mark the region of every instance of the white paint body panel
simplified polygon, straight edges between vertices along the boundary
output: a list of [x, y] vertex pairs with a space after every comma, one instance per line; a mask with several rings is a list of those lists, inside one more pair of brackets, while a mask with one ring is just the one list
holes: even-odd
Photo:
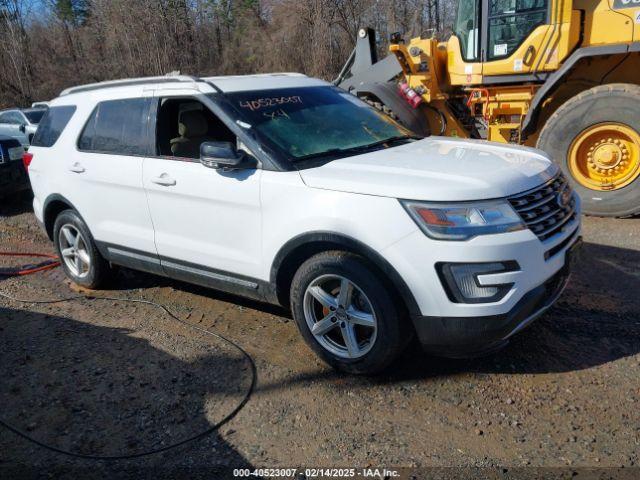
[[[58, 193], [76, 205], [95, 238], [107, 243], [126, 246], [132, 249], [155, 252], [154, 235], [142, 179], [144, 157], [83, 152], [78, 150], [77, 141], [86, 122], [99, 101], [113, 98], [103, 90], [84, 95], [81, 101], [73, 96], [63, 97], [53, 102], [52, 105], [75, 105], [77, 110], [53, 148], [30, 147], [34, 157], [28, 173], [34, 184], [35, 204], [42, 205], [49, 194]], [[118, 98], [137, 98], [146, 95], [141, 86], [119, 89]], [[80, 174], [69, 170], [74, 164], [84, 169]]]
[[[76, 113], [53, 148], [31, 147], [35, 157], [30, 168], [36, 216], [43, 221], [43, 206], [48, 195], [62, 194], [80, 211], [96, 240], [268, 282], [275, 257], [288, 241], [310, 232], [330, 232], [355, 239], [381, 255], [406, 283], [423, 316], [470, 317], [506, 314], [526, 292], [546, 281], [565, 264], [564, 250], [546, 262], [543, 253], [579, 230], [579, 219], [566, 231], [542, 243], [530, 230], [478, 237], [462, 242], [433, 240], [422, 233], [397, 198], [450, 202], [500, 198], [519, 193], [540, 185], [556, 173], [556, 167], [538, 150], [435, 137], [398, 147], [334, 161], [318, 168], [286, 172], [256, 170], [226, 174], [203, 166], [197, 162], [83, 153], [76, 150], [77, 137], [98, 101], [148, 95], [213, 93], [214, 89], [205, 83], [177, 83], [173, 84], [124, 86], [66, 95], [53, 101], [51, 105], [77, 105]], [[457, 304], [449, 301], [434, 267], [436, 262], [490, 262], [516, 260], [523, 269], [511, 275], [514, 287], [500, 302], [480, 304]], [[211, 78], [222, 90], [250, 89], [323, 84], [327, 83], [294, 75]], [[174, 186], [158, 186], [151, 181], [164, 173], [177, 181]], [[70, 173], [67, 168], [77, 161], [86, 168], [83, 174]]]
[[[261, 279], [268, 280], [272, 260], [286, 241], [309, 232], [334, 232], [356, 239], [379, 253], [400, 275], [411, 291], [423, 316], [466, 317], [497, 315], [510, 311], [524, 294], [544, 282], [563, 267], [565, 260], [563, 251], [546, 262], [543, 254], [579, 229], [579, 220], [568, 227], [567, 232], [542, 242], [529, 230], [500, 234], [479, 236], [463, 242], [434, 240], [428, 237], [418, 228], [397, 199], [391, 197], [349, 193], [332, 190], [309, 188], [297, 177], [298, 173], [264, 172], [262, 185], [264, 264]], [[513, 289], [499, 302], [479, 304], [459, 304], [449, 300], [434, 267], [437, 262], [488, 262], [516, 260], [523, 269], [508, 280], [515, 283]]]
[[455, 140], [442, 137], [431, 137], [423, 140], [388, 149], [337, 160], [317, 168], [302, 170], [301, 175], [306, 184], [314, 188], [333, 189], [349, 192], [416, 200], [443, 201], [463, 201], [506, 197], [532, 188], [552, 178], [557, 172], [557, 166], [541, 151], [508, 146], [488, 142]]
[[[260, 244], [261, 232], [260, 186], [262, 170], [256, 170], [227, 173], [205, 167], [198, 162], [181, 161], [149, 158], [144, 163], [144, 185], [148, 192], [149, 206], [154, 227], [157, 252], [161, 257], [179, 260], [214, 269], [226, 271], [245, 276], [258, 277], [262, 263]], [[162, 186], [152, 183], [153, 179], [162, 175], [168, 176], [176, 181], [175, 186]]]

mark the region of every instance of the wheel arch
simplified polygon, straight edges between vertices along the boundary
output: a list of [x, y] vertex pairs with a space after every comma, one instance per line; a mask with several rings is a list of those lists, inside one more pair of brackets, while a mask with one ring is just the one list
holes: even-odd
[[[525, 139], [529, 136], [540, 131], [542, 127], [541, 122], [541, 117], [549, 117], [563, 102], [554, 106], [551, 111], [545, 108], [547, 100], [571, 77], [572, 71], [588, 61], [600, 58], [619, 57], [621, 63], [631, 54], [637, 55], [640, 51], [640, 42], [634, 42], [629, 44], [619, 44], [596, 46], [579, 48], [570, 55], [558, 70], [547, 77], [544, 83], [534, 96], [522, 124], [522, 134]], [[594, 86], [610, 83], [618, 83], [619, 81], [604, 81], [611, 72], [591, 84], [584, 83], [583, 88], [574, 91], [572, 97]], [[620, 65], [619, 63], [612, 71]], [[569, 100], [565, 97], [564, 101]]]
[[82, 219], [82, 217], [77, 208], [65, 197], [59, 194], [52, 194], [45, 200], [43, 208], [43, 221], [45, 230], [50, 240], [53, 240], [53, 230], [56, 218], [63, 211], [69, 209], [74, 210]]
[[398, 298], [412, 317], [421, 314], [418, 305], [409, 288], [393, 266], [376, 251], [362, 242], [346, 235], [331, 232], [317, 231], [300, 235], [288, 241], [279, 251], [273, 261], [270, 273], [270, 282], [274, 289], [273, 294], [278, 303], [288, 307], [291, 282], [300, 265], [315, 254], [330, 250], [344, 250], [362, 256], [387, 280]]

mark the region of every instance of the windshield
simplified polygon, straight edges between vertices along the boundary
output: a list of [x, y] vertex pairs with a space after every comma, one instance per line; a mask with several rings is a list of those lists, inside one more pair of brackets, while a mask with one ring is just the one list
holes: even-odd
[[39, 123], [43, 116], [46, 111], [45, 109], [40, 109], [42, 110], [37, 110], [23, 111], [24, 115], [25, 115], [31, 124], [39, 124]]
[[297, 161], [316, 157], [346, 156], [368, 147], [375, 148], [385, 148], [389, 146], [386, 142], [407, 141], [413, 137], [411, 133], [391, 119], [350, 94], [336, 88], [328, 87], [307, 87], [231, 93], [225, 95], [232, 105], [243, 123], [265, 142], [286, 155], [290, 160]]

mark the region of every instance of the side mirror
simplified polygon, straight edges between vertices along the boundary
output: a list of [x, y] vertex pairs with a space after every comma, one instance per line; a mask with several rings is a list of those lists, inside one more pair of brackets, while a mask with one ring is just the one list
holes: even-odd
[[25, 124], [21, 124], [19, 127], [19, 131], [23, 133], [26, 131], [26, 126]]
[[233, 143], [229, 142], [224, 142], [212, 141], [202, 143], [200, 147], [200, 160], [203, 165], [209, 168], [220, 169], [235, 169], [246, 168], [246, 163], [247, 155], [242, 151], [238, 151]]

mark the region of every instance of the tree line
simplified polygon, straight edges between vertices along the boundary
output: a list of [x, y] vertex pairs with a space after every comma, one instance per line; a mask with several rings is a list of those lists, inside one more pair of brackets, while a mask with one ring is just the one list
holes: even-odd
[[380, 55], [385, 55], [389, 34], [398, 31], [406, 37], [419, 35], [433, 29], [445, 36], [453, 22], [455, 6], [451, 0], [108, 0], [0, 0], [0, 108], [29, 105], [33, 102], [55, 98], [64, 87], [119, 78], [160, 75], [174, 71], [194, 75], [221, 75], [284, 71], [294, 71], [327, 79], [335, 77], [353, 49], [358, 29], [369, 25], [378, 31]]

